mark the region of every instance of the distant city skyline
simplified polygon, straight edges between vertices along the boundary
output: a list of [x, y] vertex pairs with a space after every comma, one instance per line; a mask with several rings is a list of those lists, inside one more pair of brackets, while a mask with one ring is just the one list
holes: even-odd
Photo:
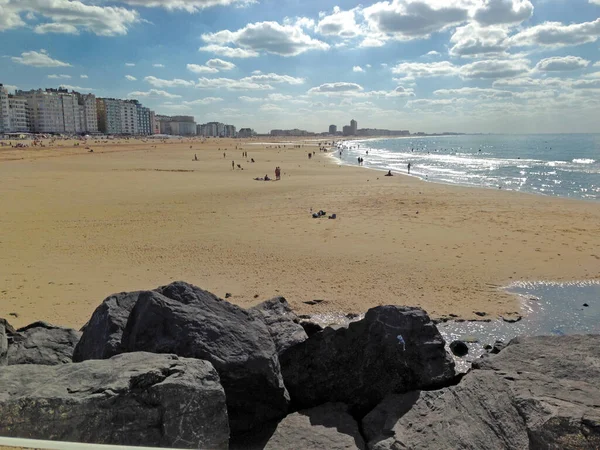
[[446, 131], [520, 133], [597, 131], [597, 119], [600, 115], [600, 0], [399, 0], [358, 2], [270, 0], [103, 0], [41, 1], [0, 0], [0, 82], [12, 90], [62, 86], [99, 97], [137, 99], [158, 114], [193, 115], [199, 123], [219, 120], [258, 130], [301, 128], [325, 133], [333, 116], [340, 126], [355, 118], [365, 128], [407, 129], [434, 132]]

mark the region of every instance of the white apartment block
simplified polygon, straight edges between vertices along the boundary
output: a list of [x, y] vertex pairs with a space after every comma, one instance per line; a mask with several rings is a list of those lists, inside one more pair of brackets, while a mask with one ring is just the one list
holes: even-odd
[[0, 84], [0, 133], [5, 133], [10, 132], [9, 107], [9, 96], [8, 91], [4, 88], [2, 84]]
[[9, 96], [8, 100], [9, 108], [9, 132], [26, 132], [30, 131], [29, 111], [27, 107], [27, 101], [24, 97]]
[[73, 94], [59, 93], [58, 96], [60, 97], [61, 101], [62, 114], [64, 126], [62, 132], [73, 134], [82, 132], [82, 122], [81, 113], [77, 97]]
[[61, 133], [65, 131], [65, 126], [63, 110], [63, 103], [61, 97], [55, 92], [50, 92], [39, 90], [33, 90], [29, 91], [17, 91], [17, 96], [26, 98], [30, 116], [31, 131], [39, 133]]
[[84, 94], [77, 94], [78, 98], [78, 102], [80, 106], [80, 113], [82, 121], [82, 131], [89, 133], [98, 133], [98, 122], [96, 101], [96, 97], [92, 94], [82, 95]]

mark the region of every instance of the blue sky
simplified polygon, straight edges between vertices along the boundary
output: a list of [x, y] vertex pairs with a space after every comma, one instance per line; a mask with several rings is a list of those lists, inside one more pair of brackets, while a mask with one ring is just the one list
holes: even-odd
[[325, 132], [331, 123], [341, 127], [354, 117], [362, 127], [434, 132], [448, 131], [530, 133], [547, 132], [597, 132], [600, 114], [600, 0], [394, 0], [360, 3], [342, 0], [0, 0], [0, 82], [12, 89], [65, 86], [107, 97], [136, 98], [159, 113], [194, 115], [198, 122], [221, 121], [263, 132], [276, 128], [300, 128]]

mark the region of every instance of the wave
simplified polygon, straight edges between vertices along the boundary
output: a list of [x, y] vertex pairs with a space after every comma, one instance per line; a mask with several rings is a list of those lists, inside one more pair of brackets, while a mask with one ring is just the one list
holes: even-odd
[[578, 164], [592, 164], [596, 162], [596, 160], [592, 159], [583, 158], [577, 159], [573, 159], [572, 162]]

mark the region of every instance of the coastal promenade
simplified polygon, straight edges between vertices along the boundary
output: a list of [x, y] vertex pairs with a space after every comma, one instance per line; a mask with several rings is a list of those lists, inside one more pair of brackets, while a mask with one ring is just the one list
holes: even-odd
[[[246, 307], [276, 295], [284, 295], [298, 314], [363, 312], [374, 306], [388, 304], [420, 306], [434, 317], [453, 314], [466, 319], [477, 317], [474, 312], [485, 312], [491, 317], [520, 312], [517, 300], [499, 288], [516, 280], [600, 280], [600, 207], [595, 203], [492, 190], [440, 185], [402, 176], [385, 177], [383, 172], [339, 166], [313, 143], [277, 144], [225, 139], [193, 140], [118, 140], [99, 143], [88, 142], [94, 153], [63, 140], [42, 149], [0, 147], [0, 315], [18, 327], [39, 320], [80, 328], [101, 300], [114, 292], [142, 289], [184, 279]], [[337, 214], [336, 220], [311, 217], [311, 210]], [[276, 166], [281, 167], [281, 181], [254, 181], [266, 175], [274, 179]], [[315, 306], [303, 303], [314, 299], [325, 300]], [[317, 152], [308, 160], [308, 151]]]

